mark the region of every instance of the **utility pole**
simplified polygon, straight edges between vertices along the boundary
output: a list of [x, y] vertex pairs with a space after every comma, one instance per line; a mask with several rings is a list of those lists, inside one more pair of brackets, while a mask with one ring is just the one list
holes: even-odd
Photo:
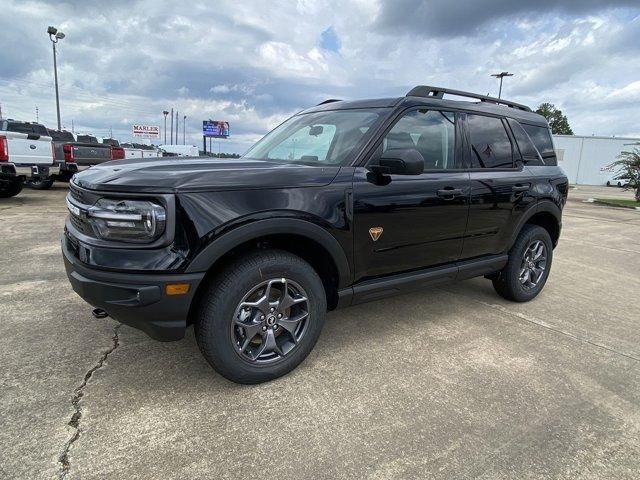
[[503, 82], [503, 78], [512, 76], [515, 75], [505, 71], [500, 73], [495, 74], [491, 74], [491, 76], [501, 79], [500, 80], [499, 94], [498, 96], [499, 100], [501, 98], [501, 94]]
[[178, 112], [176, 109], [175, 124], [175, 142], [177, 146], [179, 143], [178, 137], [179, 127], [179, 117]]
[[36, 122], [39, 123], [39, 110], [37, 105], [35, 108], [36, 118]]
[[0, 120], [2, 120], [2, 106], [0, 102]]
[[57, 124], [58, 130], [61, 130], [61, 122], [60, 113], [59, 96], [58, 81], [57, 70], [56, 47], [58, 41], [65, 38], [65, 33], [58, 31], [56, 27], [48, 26], [47, 32], [51, 41], [53, 45], [54, 78], [55, 82], [56, 105], [57, 117]]
[[72, 118], [72, 133], [76, 133], [74, 131], [74, 121]]
[[173, 112], [173, 108], [171, 108], [171, 119], [170, 128], [171, 126], [170, 141], [171, 145], [173, 145]]
[[185, 137], [186, 133], [186, 120], [187, 116], [185, 114], [183, 117], [183, 145], [186, 145]]

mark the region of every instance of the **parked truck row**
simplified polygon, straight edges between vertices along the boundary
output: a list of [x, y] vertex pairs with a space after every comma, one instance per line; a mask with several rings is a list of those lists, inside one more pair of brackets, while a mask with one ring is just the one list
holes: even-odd
[[149, 146], [128, 144], [120, 145], [118, 140], [109, 138], [100, 139], [91, 135], [75, 134], [71, 132], [48, 129], [43, 125], [36, 122], [27, 122], [8, 119], [0, 121], [0, 197], [6, 198], [19, 194], [25, 184], [37, 189], [49, 189], [55, 181], [68, 182], [75, 173], [110, 160], [164, 156], [163, 151]]

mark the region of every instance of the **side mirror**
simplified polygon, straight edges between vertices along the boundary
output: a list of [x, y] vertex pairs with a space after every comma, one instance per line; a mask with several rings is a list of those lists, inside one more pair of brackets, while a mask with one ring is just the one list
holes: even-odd
[[414, 175], [420, 175], [424, 170], [424, 159], [420, 152], [414, 149], [390, 149], [383, 153], [377, 164], [369, 166], [370, 170], [378, 174]]

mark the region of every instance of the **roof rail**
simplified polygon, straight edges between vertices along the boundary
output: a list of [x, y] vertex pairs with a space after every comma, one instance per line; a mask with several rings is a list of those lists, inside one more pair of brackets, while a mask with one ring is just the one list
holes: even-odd
[[317, 106], [318, 106], [330, 103], [341, 101], [340, 99], [328, 99], [316, 105]]
[[445, 94], [476, 99], [484, 102], [505, 105], [509, 107], [527, 111], [532, 111], [529, 107], [518, 103], [483, 95], [462, 91], [444, 88], [429, 86], [416, 86], [405, 95], [407, 96], [430, 97], [442, 99]]

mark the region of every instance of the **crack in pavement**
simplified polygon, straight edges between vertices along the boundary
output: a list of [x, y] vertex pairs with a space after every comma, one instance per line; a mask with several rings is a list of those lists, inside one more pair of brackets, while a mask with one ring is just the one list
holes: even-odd
[[80, 402], [84, 394], [84, 389], [95, 372], [103, 367], [104, 363], [111, 353], [112, 353], [119, 347], [120, 343], [118, 331], [122, 324], [118, 324], [114, 329], [114, 333], [112, 337], [112, 347], [105, 351], [102, 355], [98, 362], [90, 369], [86, 373], [82, 382], [75, 390], [71, 402], [75, 410], [71, 418], [67, 424], [75, 429], [75, 431], [71, 438], [67, 442], [63, 450], [58, 459], [61, 466], [59, 474], [59, 479], [65, 479], [70, 469], [71, 465], [68, 456], [71, 447], [80, 437], [81, 430], [80, 427], [80, 422], [82, 418], [82, 411], [80, 407]]

